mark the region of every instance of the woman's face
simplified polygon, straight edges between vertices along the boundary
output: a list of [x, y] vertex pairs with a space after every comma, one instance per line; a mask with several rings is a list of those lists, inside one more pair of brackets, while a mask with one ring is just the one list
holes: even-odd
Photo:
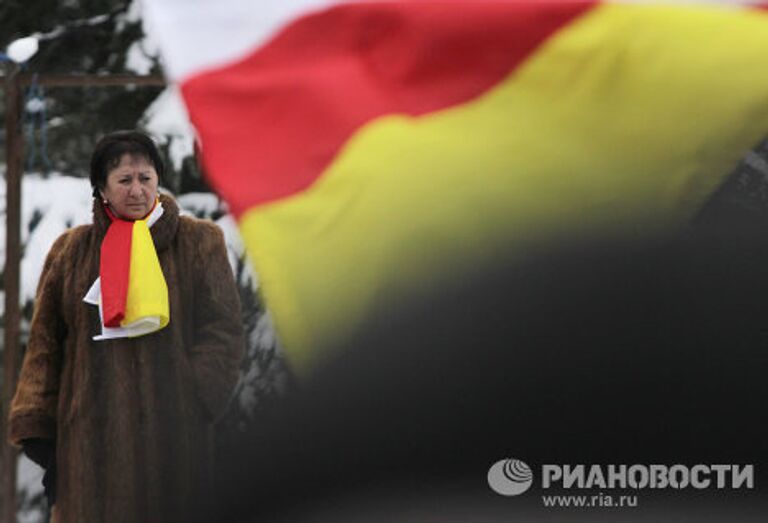
[[132, 220], [144, 218], [151, 210], [157, 196], [158, 176], [152, 164], [144, 157], [135, 155], [123, 154], [119, 164], [108, 172], [105, 186], [101, 191], [102, 196], [107, 200], [111, 208], [119, 217]]

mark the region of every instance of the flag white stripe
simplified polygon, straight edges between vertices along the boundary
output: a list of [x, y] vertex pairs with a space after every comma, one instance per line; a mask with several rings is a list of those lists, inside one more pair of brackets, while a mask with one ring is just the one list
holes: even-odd
[[[301, 16], [322, 10], [333, 5], [349, 3], [365, 3], [376, 0], [141, 0], [146, 29], [159, 44], [166, 73], [170, 80], [180, 83], [189, 77], [209, 69], [221, 67], [243, 58], [267, 42], [285, 26]], [[745, 4], [761, 3], [766, 0], [671, 0], [671, 3], [700, 3]], [[652, 0], [625, 0], [623, 1], [647, 3]], [[468, 0], [446, 0], [460, 4]], [[498, 0], [502, 2], [513, 2], [519, 0]], [[382, 0], [394, 2], [398, 0]]]
[[298, 17], [335, 4], [345, 3], [344, 0], [141, 0], [143, 15], [147, 29], [159, 43], [166, 73], [171, 81], [180, 83], [191, 76], [212, 68], [217, 68], [243, 58], [268, 41], [282, 28]]

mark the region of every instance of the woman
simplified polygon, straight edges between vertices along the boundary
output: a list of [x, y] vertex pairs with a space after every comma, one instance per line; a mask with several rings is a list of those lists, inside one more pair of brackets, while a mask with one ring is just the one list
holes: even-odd
[[221, 230], [213, 223], [180, 215], [174, 200], [157, 192], [164, 165], [152, 140], [140, 132], [127, 131], [108, 134], [97, 144], [91, 160], [91, 182], [94, 192], [93, 223], [68, 230], [52, 245], [40, 279], [27, 350], [10, 414], [10, 440], [47, 468], [47, 493], [54, 503], [53, 520], [60, 523], [184, 521], [200, 507], [212, 477], [213, 424], [226, 406], [234, 386], [244, 345], [238, 297]]

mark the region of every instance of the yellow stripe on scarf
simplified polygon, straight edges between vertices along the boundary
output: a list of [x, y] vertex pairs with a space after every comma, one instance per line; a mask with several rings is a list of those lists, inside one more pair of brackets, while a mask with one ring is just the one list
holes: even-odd
[[158, 318], [160, 322], [158, 330], [166, 326], [169, 321], [168, 289], [146, 220], [135, 220], [133, 230], [129, 280], [125, 316], [120, 325], [126, 326], [144, 318], [153, 317]]

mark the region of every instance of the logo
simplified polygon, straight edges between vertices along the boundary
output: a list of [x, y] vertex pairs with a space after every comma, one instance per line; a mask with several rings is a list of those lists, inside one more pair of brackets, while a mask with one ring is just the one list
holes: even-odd
[[533, 483], [533, 474], [529, 466], [525, 463], [516, 459], [504, 459], [493, 464], [489, 469], [487, 477], [489, 486], [498, 494], [506, 496], [514, 496], [519, 495], [527, 491]]

